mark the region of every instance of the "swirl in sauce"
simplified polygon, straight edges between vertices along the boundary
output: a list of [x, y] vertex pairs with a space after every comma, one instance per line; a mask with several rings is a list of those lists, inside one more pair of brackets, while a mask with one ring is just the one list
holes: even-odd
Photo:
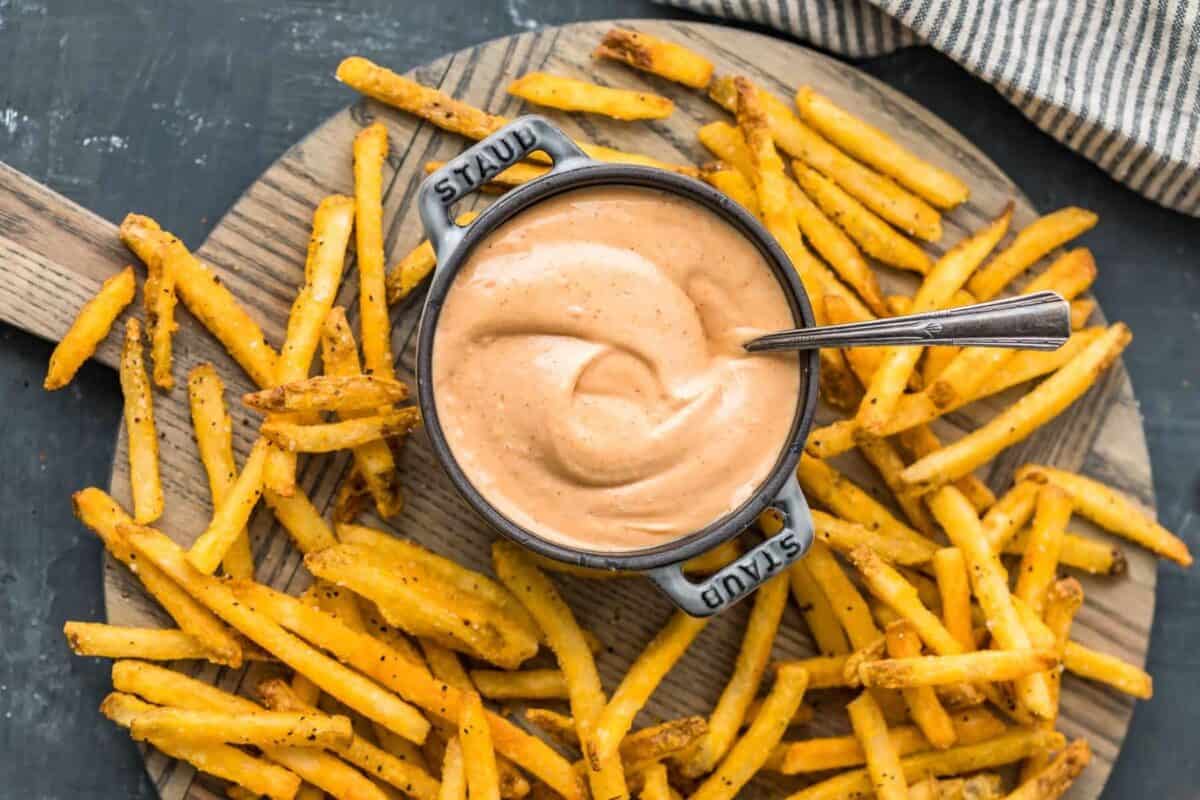
[[799, 398], [801, 376], [796, 355], [747, 355], [740, 345], [759, 334], [795, 326], [783, 291], [760, 252], [732, 226], [694, 202], [670, 193], [636, 187], [595, 187], [573, 191], [542, 202], [506, 222], [474, 249], [451, 286], [437, 325], [433, 357], [434, 396], [439, 419], [450, 448], [466, 476], [489, 503], [516, 524], [560, 545], [598, 551], [626, 551], [654, 546], [699, 530], [740, 506], [767, 477], [785, 445]]

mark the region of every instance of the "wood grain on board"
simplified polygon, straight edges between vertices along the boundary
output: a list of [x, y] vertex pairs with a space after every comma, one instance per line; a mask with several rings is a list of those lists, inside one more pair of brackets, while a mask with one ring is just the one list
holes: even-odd
[[[312, 210], [326, 193], [352, 191], [350, 144], [359, 128], [377, 119], [387, 124], [391, 143], [385, 186], [385, 238], [391, 264], [423, 238], [412, 202], [429, 160], [449, 158], [465, 147], [465, 141], [372, 101], [360, 101], [329, 120], [290, 150], [248, 189], [198, 250], [278, 344], [302, 273]], [[938, 254], [1015, 200], [1014, 230], [1037, 216], [1023, 195], [987, 158], [953, 130], [899, 94], [847, 65], [785, 41], [698, 22], [633, 21], [623, 24], [681, 42], [713, 59], [720, 74], [741, 72], [788, 100], [798, 84], [809, 83], [894, 136], [915, 152], [963, 177], [971, 186], [971, 201], [944, 217], [944, 239], [930, 249]], [[515, 117], [527, 107], [504, 92], [509, 80], [528, 71], [545, 70], [621, 87], [644, 87], [673, 98], [678, 109], [668, 120], [633, 124], [539, 110], [579, 137], [681, 163], [709, 160], [694, 136], [699, 125], [728, 116], [699, 93], [589, 56], [609, 23], [585, 23], [507, 37], [453, 54], [413, 71], [416, 78], [493, 112]], [[0, 164], [0, 318], [41, 336], [56, 340], [103, 279], [134, 259], [118, 244], [115, 227]], [[984, 476], [995, 490], [1007, 488], [1014, 466], [1031, 459], [1084, 471], [1152, 503], [1149, 459], [1129, 377], [1120, 365], [1059, 419], [999, 458]], [[487, 572], [492, 531], [458, 498], [420, 434], [406, 444], [399, 464], [407, 502], [404, 513], [390, 523], [369, 520]], [[582, 618], [609, 647], [599, 658], [600, 672], [610, 690], [672, 610], [647, 581], [637, 579], [588, 582], [564, 578], [558, 581]], [[1154, 608], [1155, 560], [1135, 547], [1126, 547], [1130, 571], [1120, 579], [1080, 576], [1088, 595], [1073, 632], [1080, 641], [1144, 664]], [[204, 529], [211, 512], [207, 484], [192, 438], [185, 388], [155, 398], [167, 508], [160, 527], [185, 546]], [[640, 721], [707, 713], [719, 693], [737, 652], [748, 606], [740, 606], [714, 620], [652, 698]], [[1096, 757], [1069, 797], [1098, 797], [1126, 732], [1134, 703], [1130, 699], [1067, 676], [1060, 725], [1069, 736], [1087, 736]], [[198, 362], [214, 362], [227, 384], [239, 457], [246, 456], [259, 420], [235, 401], [251, 383], [214, 340], [184, 311], [176, 347], [177, 383]], [[262, 508], [250, 525], [259, 580], [296, 592], [310, 580], [286, 534]], [[162, 624], [165, 619], [129, 574], [109, 560], [106, 567], [106, 606], [111, 623]], [[146, 765], [163, 798], [209, 798], [217, 788], [188, 768], [148, 751]], [[414, 380], [415, 332], [423, 296], [419, 291], [393, 310], [393, 340], [401, 378]], [[300, 462], [300, 482], [319, 508], [325, 509], [350, 460], [346, 454]], [[1017, 395], [1013, 392], [967, 407], [934, 426], [946, 439], [979, 425]], [[808, 656], [814, 651], [797, 612], [789, 607], [774, 650], [777, 658]], [[793, 738], [844, 730], [838, 695], [812, 697], [821, 713]], [[763, 776], [746, 789], [744, 797], [779, 797], [802, 781]], [[244, 673], [204, 665], [195, 674], [231, 690], [254, 684]], [[124, 430], [113, 467], [112, 490], [123, 502], [130, 496]], [[866, 485], [879, 486], [867, 466], [853, 453], [834, 462]], [[349, 269], [340, 300], [356, 322], [356, 273]], [[884, 268], [885, 289], [912, 291], [912, 280]], [[96, 355], [105, 364], [116, 364], [115, 336]], [[478, 194], [464, 201], [463, 209], [488, 203]], [[1071, 525], [1100, 537], [1105, 536], [1078, 519]]]

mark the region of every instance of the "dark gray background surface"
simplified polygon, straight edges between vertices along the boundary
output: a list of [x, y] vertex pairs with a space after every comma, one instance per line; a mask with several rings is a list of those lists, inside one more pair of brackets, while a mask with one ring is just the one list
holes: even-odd
[[[402, 70], [487, 38], [580, 19], [674, 14], [638, 0], [480, 0], [289, 2], [115, 2], [108, 0], [0, 0], [0, 158], [116, 223], [129, 210], [148, 211], [195, 247], [244, 188], [291, 144], [353, 97], [331, 77], [339, 58], [357, 52]], [[154, 798], [134, 745], [95, 711], [108, 686], [108, 663], [70, 657], [60, 632], [65, 619], [102, 619], [100, 547], [71, 517], [68, 494], [86, 485], [106, 485], [121, 408], [115, 372], [89, 364], [70, 388], [50, 395], [39, 389], [51, 345], [0, 324], [0, 736], [0, 798]], [[1037, 130], [988, 87], [929, 49], [917, 48], [862, 63], [861, 67], [911, 96], [965, 134], [1006, 171], [1043, 211], [1074, 202], [1100, 212], [1102, 223], [1084, 238], [1101, 265], [1097, 293], [1109, 317], [1130, 322], [1137, 337], [1125, 355], [1144, 412], [1161, 519], [1197, 547], [1200, 535], [1200, 222], [1145, 202]], [[1200, 753], [1193, 734], [1200, 712], [1200, 573], [1163, 565], [1149, 665], [1157, 683], [1155, 700], [1141, 704], [1105, 797], [1170, 799], [1200, 797]]]

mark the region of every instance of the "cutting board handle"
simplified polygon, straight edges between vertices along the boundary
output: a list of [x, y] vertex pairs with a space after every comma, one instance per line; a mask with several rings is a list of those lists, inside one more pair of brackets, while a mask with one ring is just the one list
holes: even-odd
[[[63, 336], [80, 308], [98, 289], [102, 281], [136, 260], [120, 243], [116, 226], [0, 161], [0, 320], [43, 338], [57, 341]], [[96, 353], [96, 360], [115, 368], [119, 352], [114, 336]]]

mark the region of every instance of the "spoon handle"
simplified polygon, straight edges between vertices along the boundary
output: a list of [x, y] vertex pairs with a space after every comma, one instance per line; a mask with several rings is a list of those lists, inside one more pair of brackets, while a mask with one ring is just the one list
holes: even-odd
[[1060, 295], [1050, 290], [1036, 293], [938, 311], [853, 323], [783, 331], [762, 336], [745, 344], [745, 350], [752, 352], [816, 349], [826, 347], [847, 347], [893, 345], [948, 345], [998, 347], [1037, 350], [1055, 350], [1065, 343], [1070, 334], [1070, 306]]

